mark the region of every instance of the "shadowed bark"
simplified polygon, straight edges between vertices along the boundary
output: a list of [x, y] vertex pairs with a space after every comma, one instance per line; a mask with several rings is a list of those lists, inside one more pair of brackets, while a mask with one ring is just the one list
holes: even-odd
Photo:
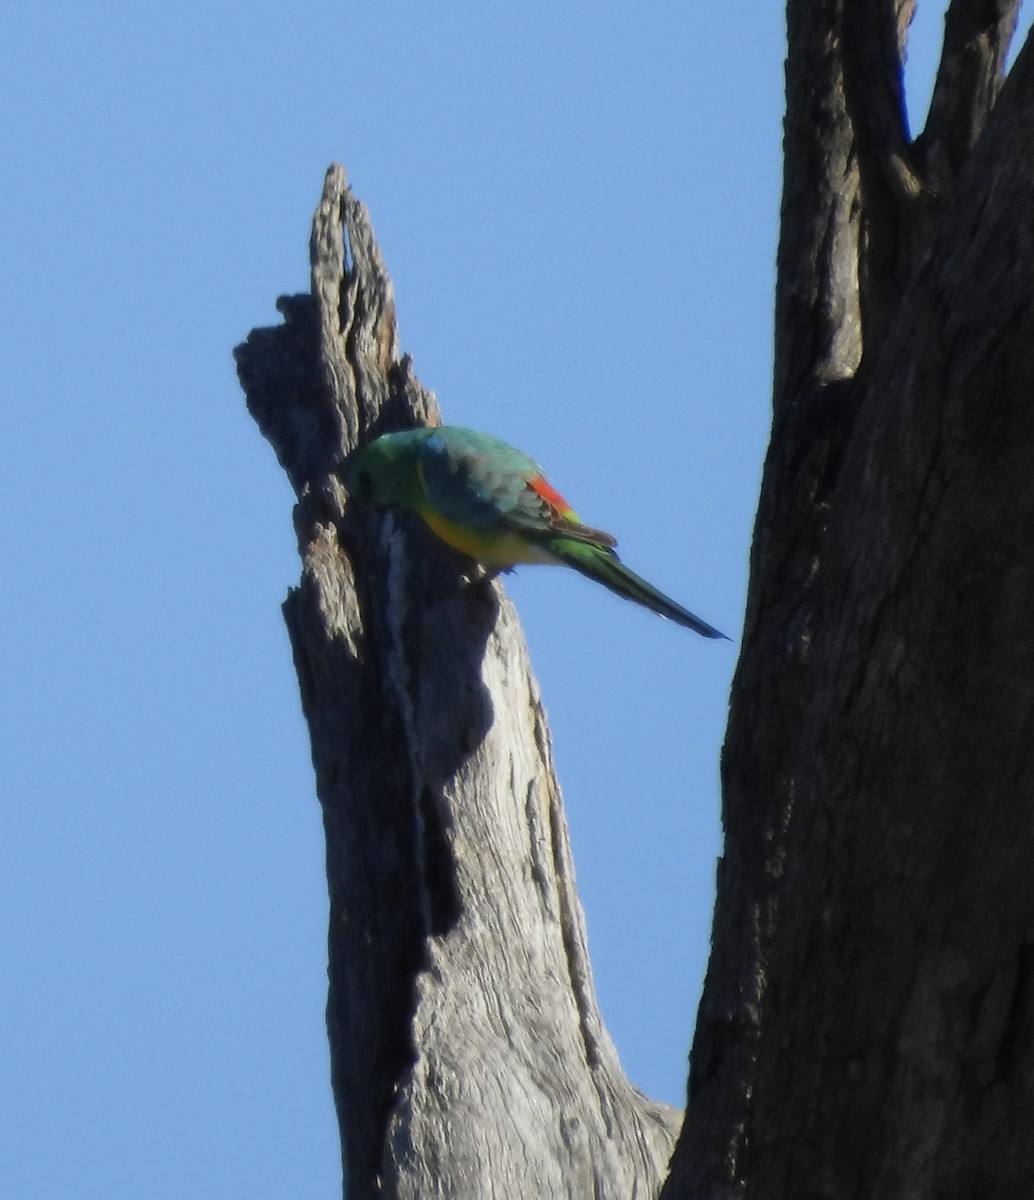
[[[913, 140], [906, 121], [901, 70], [912, 0], [789, 0], [784, 184], [777, 272], [773, 425], [752, 552], [747, 621], [723, 758], [725, 845], [719, 868], [713, 947], [691, 1058], [690, 1101], [663, 1194], [668, 1200], [1027, 1199], [1034, 1194], [1034, 309], [1034, 65], [1026, 49], [1001, 89], [1016, 0], [952, 0], [927, 127]], [[398, 353], [391, 288], [364, 213], [333, 168], [314, 225], [312, 294], [281, 300], [282, 327], [255, 331], [236, 353], [249, 406], [293, 484], [303, 580], [285, 604], [325, 820], [331, 908], [328, 1019], [348, 1197], [651, 1197], [659, 1193], [679, 1118], [627, 1084], [599, 1018], [542, 708], [513, 612], [498, 584], [474, 584], [416, 522], [351, 510], [339, 479], [344, 455], [385, 429], [438, 421], [437, 405]]]
[[294, 486], [302, 579], [283, 606], [299, 678], [326, 833], [330, 902], [328, 1026], [348, 1197], [611, 1197], [656, 1196], [674, 1143], [679, 1114], [642, 1096], [625, 1078], [598, 1013], [562, 808], [541, 702], [514, 613], [499, 584], [467, 581], [461, 562], [413, 520], [351, 507], [339, 479], [342, 462], [356, 444], [389, 429], [439, 421], [437, 404], [398, 355], [392, 291], [365, 212], [349, 191], [341, 168], [331, 168], [313, 224], [311, 295], [280, 299], [283, 326], [254, 331], [236, 357], [249, 408]]
[[1028, 47], [997, 95], [1017, 4], [952, 3], [928, 128], [910, 144], [902, 107], [900, 46], [907, 4], [790, 0], [786, 154], [776, 311], [775, 417], [755, 535], [746, 630], [723, 757], [725, 846], [720, 868], [712, 954], [691, 1057], [690, 1102], [665, 1198], [1028, 1198], [1034, 1194], [1034, 491], [1034, 69]]

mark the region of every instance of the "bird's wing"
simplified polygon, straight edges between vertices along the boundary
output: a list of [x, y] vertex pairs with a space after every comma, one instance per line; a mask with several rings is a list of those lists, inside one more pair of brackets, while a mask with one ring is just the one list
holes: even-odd
[[531, 537], [563, 534], [576, 540], [607, 547], [617, 544], [608, 533], [583, 525], [564, 498], [547, 483], [537, 462], [517, 449], [487, 435], [448, 427], [434, 431], [421, 445], [417, 465], [419, 480], [428, 504], [441, 516], [472, 529], [516, 533]]

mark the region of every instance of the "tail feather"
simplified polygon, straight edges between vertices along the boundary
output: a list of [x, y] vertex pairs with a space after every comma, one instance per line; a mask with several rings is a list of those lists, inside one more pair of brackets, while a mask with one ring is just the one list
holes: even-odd
[[562, 538], [550, 540], [547, 548], [560, 561], [589, 578], [598, 581], [617, 594], [640, 604], [663, 616], [708, 638], [730, 640], [725, 635], [690, 612], [624, 565], [613, 551], [594, 545]]

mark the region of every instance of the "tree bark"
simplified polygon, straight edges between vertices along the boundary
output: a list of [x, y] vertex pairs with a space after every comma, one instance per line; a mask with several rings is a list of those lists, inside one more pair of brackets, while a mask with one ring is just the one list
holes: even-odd
[[[913, 140], [905, 116], [901, 68], [912, 0], [789, 0], [784, 187], [777, 272], [773, 425], [754, 540], [746, 627], [723, 757], [725, 846], [719, 866], [713, 947], [691, 1058], [690, 1101], [663, 1194], [668, 1200], [1027, 1199], [1034, 1194], [1034, 294], [1034, 68], [1029, 46], [1000, 88], [1018, 0], [951, 0], [928, 123]], [[325, 820], [331, 906], [329, 1028], [348, 1197], [649, 1197], [659, 1192], [679, 1117], [641, 1097], [623, 1076], [598, 1014], [547, 731], [515, 617], [498, 584], [477, 583], [413, 521], [352, 511], [340, 483], [341, 460], [357, 443], [386, 429], [439, 420], [436, 404], [398, 353], [391, 289], [365, 214], [332, 168], [314, 224], [312, 294], [282, 299], [283, 326], [253, 332], [237, 357], [249, 406], [293, 483], [303, 580], [285, 604]]]
[[1034, 237], [1034, 62], [1028, 45], [998, 95], [1017, 3], [952, 2], [927, 129], [913, 142], [907, 137], [900, 60], [911, 5], [893, 0], [791, 0], [788, 10], [786, 157], [777, 289], [773, 431], [755, 534], [746, 629], [723, 756], [725, 838], [709, 969], [691, 1056], [690, 1101], [664, 1197], [1027, 1199], [1034, 1193]]
[[358, 443], [392, 428], [439, 422], [437, 404], [398, 353], [391, 287], [365, 212], [337, 167], [330, 169], [312, 230], [312, 294], [280, 299], [284, 325], [254, 331], [235, 354], [248, 406], [294, 486], [302, 580], [284, 605], [307, 720], [326, 833], [330, 903], [328, 1028], [347, 1197], [559, 1198], [656, 1196], [679, 1128], [679, 1114], [644, 1097], [626, 1080], [598, 1013], [561, 802], [541, 702], [514, 613], [499, 584], [465, 578], [463, 564], [413, 520], [352, 509], [339, 479], [343, 459]]

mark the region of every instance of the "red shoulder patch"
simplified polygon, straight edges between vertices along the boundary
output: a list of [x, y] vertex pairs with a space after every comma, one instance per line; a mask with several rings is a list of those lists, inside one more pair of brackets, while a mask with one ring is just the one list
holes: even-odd
[[559, 516], [568, 517], [573, 513], [573, 509], [567, 501], [540, 475], [528, 481], [528, 486], [540, 496]]
[[616, 539], [608, 533], [583, 525], [577, 515], [567, 501], [542, 476], [538, 476], [528, 482], [528, 486], [548, 505], [551, 512], [550, 526], [553, 531], [575, 540], [610, 550], [617, 545]]

